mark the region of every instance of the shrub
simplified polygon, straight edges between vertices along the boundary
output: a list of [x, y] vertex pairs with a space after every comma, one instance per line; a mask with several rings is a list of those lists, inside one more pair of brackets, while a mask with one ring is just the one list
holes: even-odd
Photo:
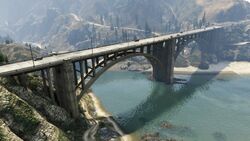
[[0, 51], [0, 64], [1, 64], [7, 61], [6, 59], [8, 58]]
[[6, 140], [0, 128], [0, 141], [2, 141]]

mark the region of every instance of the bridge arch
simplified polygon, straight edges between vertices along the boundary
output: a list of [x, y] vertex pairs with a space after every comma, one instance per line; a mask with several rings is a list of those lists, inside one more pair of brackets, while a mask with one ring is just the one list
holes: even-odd
[[[155, 66], [162, 67], [163, 67], [163, 65], [161, 61], [152, 55], [151, 54], [143, 53], [131, 53], [124, 56], [122, 56], [116, 59], [111, 61], [106, 65], [97, 71], [94, 77], [91, 78], [85, 85], [84, 90], [83, 88], [79, 96], [77, 98], [79, 102], [80, 100], [83, 96], [90, 88], [98, 79], [100, 76], [113, 66], [122, 61], [133, 57], [142, 56], [146, 58], [149, 61], [153, 68], [153, 70]], [[99, 65], [104, 63], [104, 60], [103, 60], [99, 63], [101, 64], [97, 64], [95, 69], [100, 68], [101, 65]]]

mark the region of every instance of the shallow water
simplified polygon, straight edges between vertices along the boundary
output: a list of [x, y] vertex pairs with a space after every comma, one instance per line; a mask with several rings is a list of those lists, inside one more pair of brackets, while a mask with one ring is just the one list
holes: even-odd
[[[173, 86], [167, 86], [161, 83], [154, 82], [147, 79], [147, 75], [133, 72], [107, 72], [94, 84], [93, 89], [94, 93], [99, 97], [102, 103], [108, 111], [112, 113], [125, 132], [130, 133], [135, 133], [140, 136], [146, 133], [152, 133], [159, 132], [162, 138], [173, 138], [178, 140], [191, 141], [246, 141], [250, 140], [250, 76], [243, 76], [229, 75], [225, 76], [199, 75], [190, 76], [186, 75], [179, 75], [175, 77], [188, 79], [190, 82], [186, 85], [177, 84]], [[166, 122], [170, 124], [170, 128], [162, 128], [161, 125]]]

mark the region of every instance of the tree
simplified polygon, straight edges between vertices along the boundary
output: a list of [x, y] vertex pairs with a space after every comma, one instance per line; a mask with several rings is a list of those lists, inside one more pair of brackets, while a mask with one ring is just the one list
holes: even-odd
[[120, 28], [120, 19], [118, 15], [116, 17], [116, 27], [119, 28]]
[[113, 23], [111, 23], [110, 29], [113, 30], [115, 29]]
[[206, 12], [204, 12], [203, 16], [199, 23], [199, 27], [202, 28], [203, 26], [206, 27], [207, 25]]
[[152, 31], [147, 21], [145, 24], [145, 30], [144, 28], [145, 32], [145, 36], [147, 37], [151, 35]]
[[123, 41], [127, 41], [128, 39], [128, 34], [126, 30], [122, 29], [122, 37]]
[[13, 43], [13, 40], [9, 38], [5, 40], [5, 44], [9, 44]]
[[206, 18], [206, 13], [204, 12], [202, 19], [203, 26], [204, 24], [205, 26], [207, 21]]
[[104, 16], [102, 15], [100, 15], [100, 22], [103, 26], [104, 24]]
[[171, 21], [168, 21], [165, 26], [165, 32], [167, 33], [171, 31]]
[[92, 37], [91, 35], [93, 43], [95, 43], [97, 38], [96, 29], [95, 25], [93, 23], [92, 30]]
[[118, 31], [119, 30], [115, 29], [115, 38], [117, 42], [118, 40]]
[[138, 14], [135, 14], [135, 23], [137, 27], [139, 23], [138, 22]]
[[0, 64], [2, 64], [8, 62], [8, 60], [7, 56], [5, 56], [0, 50]]
[[114, 27], [112, 15], [110, 15], [110, 29], [113, 30], [114, 30]]

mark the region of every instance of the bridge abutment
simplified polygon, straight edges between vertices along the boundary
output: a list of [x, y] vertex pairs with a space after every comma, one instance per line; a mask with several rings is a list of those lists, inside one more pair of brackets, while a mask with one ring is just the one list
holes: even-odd
[[55, 85], [57, 98], [60, 106], [66, 109], [66, 111], [70, 113], [73, 118], [78, 118], [79, 116], [79, 112], [78, 105], [75, 88], [74, 81], [74, 75], [73, 64], [69, 61], [65, 61], [62, 65], [56, 66], [54, 69], [54, 83]]
[[175, 47], [176, 43], [175, 40], [170, 40], [163, 43], [158, 43], [154, 45], [153, 50], [153, 56], [157, 58], [161, 63], [162, 64], [153, 64], [153, 76], [156, 81], [163, 82], [167, 84], [172, 84], [174, 79], [174, 61]]

